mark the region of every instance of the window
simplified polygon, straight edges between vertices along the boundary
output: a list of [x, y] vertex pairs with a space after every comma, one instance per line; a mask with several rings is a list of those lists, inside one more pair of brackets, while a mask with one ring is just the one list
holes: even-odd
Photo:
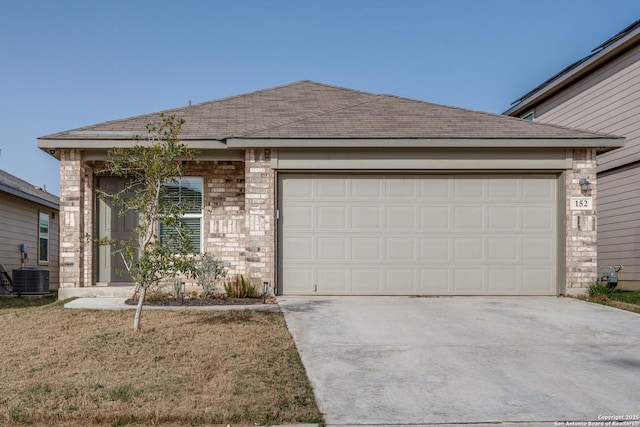
[[533, 121], [535, 117], [534, 111], [533, 110], [522, 116], [520, 117], [525, 120]]
[[38, 256], [39, 262], [49, 262], [49, 215], [45, 213], [39, 213], [39, 245]]
[[[199, 177], [181, 177], [174, 183], [166, 184], [167, 194], [167, 199], [186, 208], [182, 221], [190, 231], [191, 243], [195, 253], [201, 252], [202, 230], [203, 206], [203, 179]], [[169, 238], [172, 232], [172, 228], [160, 223], [159, 230], [159, 234], [161, 241]]]

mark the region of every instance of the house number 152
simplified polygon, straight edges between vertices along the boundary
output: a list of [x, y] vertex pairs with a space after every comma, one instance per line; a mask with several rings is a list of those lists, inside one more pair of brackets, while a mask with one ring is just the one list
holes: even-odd
[[571, 210], [592, 210], [593, 205], [593, 201], [592, 197], [572, 197], [570, 201], [571, 206]]

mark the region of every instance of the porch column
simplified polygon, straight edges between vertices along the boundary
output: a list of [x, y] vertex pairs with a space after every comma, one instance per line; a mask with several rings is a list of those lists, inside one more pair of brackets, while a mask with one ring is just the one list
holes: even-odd
[[270, 157], [268, 149], [246, 149], [245, 154], [245, 228], [246, 232], [245, 255], [246, 265], [245, 270], [254, 285], [259, 285], [258, 289], [262, 292], [262, 282], [267, 280], [273, 293], [275, 274], [275, 223], [274, 218], [275, 204], [275, 173], [270, 167]]
[[80, 287], [84, 285], [84, 250], [85, 244], [84, 235], [85, 231], [84, 210], [85, 205], [83, 159], [82, 150], [68, 149], [61, 149], [60, 154], [60, 276], [60, 288]]
[[[588, 286], [597, 280], [597, 235], [596, 212], [597, 189], [596, 176], [596, 149], [573, 149], [572, 170], [567, 171], [566, 178], [566, 285], [566, 294], [573, 295], [586, 293]], [[591, 197], [593, 204], [590, 210], [579, 210], [571, 205], [571, 197]], [[580, 182], [584, 177], [591, 182], [591, 191], [587, 194], [582, 194]]]

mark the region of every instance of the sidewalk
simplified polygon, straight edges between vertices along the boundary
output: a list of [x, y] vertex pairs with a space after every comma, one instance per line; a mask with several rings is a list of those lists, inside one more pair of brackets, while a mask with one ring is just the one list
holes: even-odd
[[[125, 304], [127, 298], [119, 297], [86, 297], [84, 298], [78, 298], [65, 304], [64, 308], [77, 309], [112, 310], [133, 310], [137, 306]], [[280, 311], [279, 305], [274, 304], [238, 305], [223, 305], [201, 306], [155, 306], [146, 304], [143, 310], [170, 310], [179, 311], [190, 310], [213, 311], [244, 310], [271, 311]]]

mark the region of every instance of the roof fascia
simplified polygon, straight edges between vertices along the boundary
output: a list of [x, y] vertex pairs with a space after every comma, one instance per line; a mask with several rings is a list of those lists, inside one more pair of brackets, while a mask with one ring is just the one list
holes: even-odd
[[[97, 149], [126, 148], [131, 147], [137, 144], [144, 145], [145, 140], [121, 139], [56, 139], [38, 138], [37, 143], [38, 147], [46, 151], [63, 148], [74, 149]], [[194, 149], [225, 149], [228, 147], [222, 141], [216, 140], [193, 140], [184, 139], [180, 140], [189, 148]]]
[[383, 139], [272, 139], [232, 138], [227, 140], [227, 146], [231, 148], [413, 148], [446, 148], [450, 147], [461, 148], [469, 147], [480, 148], [498, 148], [502, 147], [519, 148], [535, 148], [540, 147], [561, 148], [597, 148], [603, 151], [624, 146], [625, 138], [594, 137], [592, 138], [552, 138], [546, 139], [506, 138], [502, 139], [496, 138], [447, 138]]
[[591, 71], [617, 55], [639, 41], [640, 41], [640, 26], [626, 36], [615, 42], [600, 51], [574, 69], [559, 77], [517, 104], [505, 111], [502, 115], [518, 116], [531, 109], [540, 101], [558, 91], [568, 86], [575, 80]]
[[26, 200], [33, 202], [37, 204], [57, 210], [59, 210], [59, 205], [31, 194], [25, 192], [9, 186], [0, 183], [0, 191], [20, 198]]

